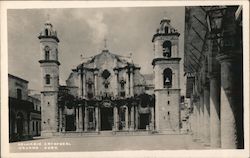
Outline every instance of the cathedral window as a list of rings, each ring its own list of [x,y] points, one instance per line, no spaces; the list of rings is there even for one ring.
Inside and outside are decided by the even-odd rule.
[[[50,75],[46,74],[48,75],[45,76],[46,84],[50,84],[50,77],[51,79]]]
[[[163,73],[163,82],[164,88],[170,88],[172,85],[172,70],[168,68],[166,68]]]
[[[121,87],[120,91],[120,95],[121,97],[125,97],[125,81],[123,79],[120,83],[120,87]]]
[[[166,57],[171,57],[171,47],[172,45],[170,41],[165,41],[163,44],[163,56]]]
[[[48,36],[48,29],[45,29],[45,36]]]
[[[104,70],[102,74],[102,76],[104,79],[108,79],[109,78],[111,74],[108,70]]]
[[[88,78],[87,85],[88,90],[87,91],[87,95],[89,99],[93,98],[93,94],[94,96],[93,91],[93,84],[94,84],[91,78]]]
[[[168,27],[165,27],[165,33],[168,34]]]
[[[49,60],[50,52],[49,47],[47,45],[45,48],[45,60]]]

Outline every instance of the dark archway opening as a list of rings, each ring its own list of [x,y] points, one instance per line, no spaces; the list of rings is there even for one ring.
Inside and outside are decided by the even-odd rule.
[[[48,36],[48,29],[45,29],[45,36]]]
[[[163,82],[164,88],[170,88],[172,85],[172,70],[170,68],[166,68],[163,72],[163,80],[164,84]]]
[[[146,126],[150,124],[149,123],[150,115],[148,114],[140,114],[140,122],[139,129],[146,129]]]
[[[111,108],[101,108],[101,130],[112,130],[113,122],[113,109]]]
[[[172,53],[171,51],[173,50],[171,50],[172,48],[171,49],[172,45],[171,41],[165,41],[163,44],[163,56],[166,57],[171,57]]]
[[[20,113],[18,113],[17,116],[17,132],[19,136],[22,136],[23,135],[23,131],[24,127],[23,128],[24,124],[24,118],[22,114]]]
[[[75,119],[74,115],[66,115],[66,129],[64,130],[69,131],[75,131],[76,129],[75,123]]]

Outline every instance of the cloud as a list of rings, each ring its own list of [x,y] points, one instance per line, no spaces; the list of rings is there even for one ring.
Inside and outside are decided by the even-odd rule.
[[[103,13],[101,12],[99,12],[95,14],[93,18],[88,18],[87,21],[86,21],[91,30],[92,40],[92,42],[96,44],[102,42],[107,35],[108,33],[108,28],[106,24],[104,23],[103,18]]]

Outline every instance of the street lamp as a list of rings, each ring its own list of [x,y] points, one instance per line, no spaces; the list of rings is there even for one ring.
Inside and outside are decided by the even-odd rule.
[[[222,7],[224,6],[220,7],[213,7],[213,8],[206,11],[206,22],[208,27],[209,35],[209,39],[214,40],[217,44],[219,49],[221,49],[222,39],[223,19],[225,15],[226,11],[226,7]]]
[[[208,26],[208,29],[211,34],[220,34],[222,30],[222,20],[224,16],[226,11],[226,7],[220,7],[212,9],[211,9],[207,11],[206,17],[206,21]]]

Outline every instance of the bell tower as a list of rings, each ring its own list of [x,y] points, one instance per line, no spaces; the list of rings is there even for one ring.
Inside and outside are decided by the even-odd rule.
[[[179,41],[179,34],[176,29],[171,26],[170,19],[165,18],[161,20],[160,25],[153,37],[152,41],[154,46],[154,58],[152,62],[153,67],[154,71],[155,83],[155,90],[154,88],[155,96],[155,114],[156,118],[155,119],[156,131],[163,133],[175,133],[179,132],[180,120],[180,68],[179,64],[181,59],[179,56],[179,49],[178,45]]]
[[[59,76],[59,67],[60,63],[58,60],[58,46],[59,40],[57,36],[57,32],[53,29],[53,25],[48,21],[44,24],[44,26],[38,37],[40,41],[40,52],[41,54],[39,62],[40,63],[41,71],[42,88],[41,95],[41,115],[42,121],[41,125],[42,127],[41,131],[41,135],[45,137],[49,137],[55,135],[56,132],[58,132],[58,103],[57,99],[58,99]]]

